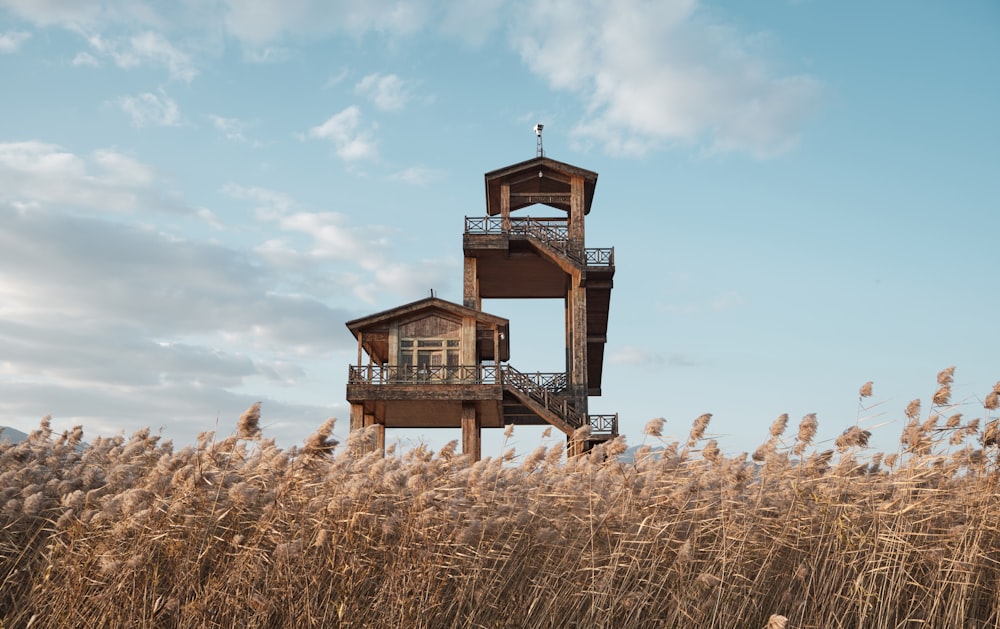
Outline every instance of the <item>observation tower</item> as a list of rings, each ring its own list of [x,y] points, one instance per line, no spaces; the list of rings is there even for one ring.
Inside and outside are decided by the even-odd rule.
[[[485,173],[486,216],[465,218],[463,241],[464,259],[463,304],[454,303],[433,296],[346,323],[358,342],[357,364],[350,366],[347,388],[352,431],[376,425],[372,447],[384,449],[384,428],[462,428],[462,450],[478,460],[481,454],[481,429],[510,425],[552,425],[567,435],[571,456],[618,435],[618,414],[590,414],[589,397],[600,396],[611,292],[615,270],[613,248],[587,248],[585,241],[585,217],[590,213],[598,174],[545,156],[541,144],[542,125],[537,125],[538,149],[535,158]],[[482,299],[562,299],[565,307],[565,369],[561,372],[539,372],[511,365],[509,320],[482,311]],[[591,429],[584,440],[568,439],[585,424]],[[524,210],[540,210],[543,215],[531,217]]]

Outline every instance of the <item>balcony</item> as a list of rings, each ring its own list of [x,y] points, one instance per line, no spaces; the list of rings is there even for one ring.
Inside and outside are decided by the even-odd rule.
[[[573,247],[568,234],[568,219],[550,218],[512,217],[508,219],[509,229],[504,229],[503,217],[486,217],[465,217],[465,234],[474,235],[508,235],[514,237],[532,238],[580,264],[590,267],[614,268],[614,248],[584,248],[582,257]]]
[[[618,414],[600,414],[598,415],[588,415],[588,420],[591,430],[591,437],[596,438],[601,437],[606,438],[613,437],[618,435]]]
[[[579,428],[585,421],[591,428],[590,440],[603,440],[618,435],[618,414],[584,415],[576,409],[572,399],[567,396],[568,378],[566,372],[546,372],[522,373],[510,365],[428,366],[350,365],[348,385],[386,386],[385,393],[390,390],[415,392],[424,391],[418,396],[430,399],[448,399],[457,395],[459,399],[479,396],[468,389],[462,390],[441,385],[501,385],[505,390],[519,392],[521,401],[528,406],[530,413],[543,417],[547,411],[572,428]],[[411,400],[414,394],[410,393],[406,397]]]
[[[501,384],[500,368],[494,366],[475,365],[471,366],[400,366],[378,365],[360,366],[350,365],[348,384],[381,385],[439,384],[488,385]]]

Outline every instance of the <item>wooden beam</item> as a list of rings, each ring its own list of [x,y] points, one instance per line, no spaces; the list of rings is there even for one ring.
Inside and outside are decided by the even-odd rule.
[[[351,402],[350,407],[350,432],[364,428],[364,407],[362,402]]]
[[[570,241],[579,254],[583,255],[585,244],[585,223],[584,219],[585,213],[584,180],[581,176],[574,176],[571,181],[569,224],[568,228]]]
[[[477,310],[481,310],[481,301],[479,288],[478,269],[477,257],[464,257],[464,275],[463,306]]]
[[[516,202],[518,205],[523,204],[529,205],[532,204],[565,204],[567,205],[571,203],[571,197],[570,193],[554,193],[532,192],[512,192],[510,195],[512,202]]]
[[[363,420],[364,430],[369,430],[373,428],[374,433],[369,439],[364,448],[364,452],[381,451],[384,453],[385,435],[385,426],[379,422],[374,414],[368,413],[364,413]]]
[[[572,389],[576,398],[577,409],[586,415],[587,411],[588,368],[587,361],[587,315],[586,288],[581,286],[578,277],[574,277],[569,287],[568,300],[570,335],[570,344],[569,348],[570,362],[569,376]]]
[[[462,453],[471,455],[472,462],[481,460],[481,426],[477,411],[475,402],[463,402],[461,424],[462,422]]]
[[[500,189],[500,205],[502,224],[502,229],[505,233],[510,231],[511,226],[510,217],[510,185],[507,183],[502,183]]]
[[[586,441],[582,440],[573,440],[571,435],[567,435],[567,450],[566,448],[567,458],[578,456],[586,452]]]

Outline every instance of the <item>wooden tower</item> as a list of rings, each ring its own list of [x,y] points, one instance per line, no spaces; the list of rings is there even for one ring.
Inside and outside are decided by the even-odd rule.
[[[610,298],[614,272],[614,249],[585,247],[585,217],[590,211],[598,174],[541,156],[485,174],[486,217],[466,217],[464,236],[464,296],[462,305],[431,297],[346,323],[358,342],[358,363],[350,367],[347,389],[352,430],[375,426],[372,447],[383,448],[385,427],[461,427],[463,451],[478,459],[481,451],[480,429],[508,425],[552,425],[569,436],[586,424],[591,429],[588,439],[569,442],[573,455],[618,434],[617,415],[590,415],[588,397],[600,395]],[[521,372],[509,364],[509,321],[481,311],[482,299],[564,299],[565,308],[566,367],[562,373]],[[513,212],[541,204],[566,214],[553,217],[512,216]]]

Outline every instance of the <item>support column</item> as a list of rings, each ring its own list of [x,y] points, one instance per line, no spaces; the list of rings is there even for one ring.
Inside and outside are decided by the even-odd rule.
[[[509,233],[511,228],[510,213],[510,184],[505,182],[500,184],[500,205],[502,225],[502,229],[504,233]]]
[[[567,298],[568,332],[567,336],[570,344],[568,351],[570,360],[569,371],[569,376],[576,401],[578,410],[586,415],[588,407],[587,336],[587,315],[586,288],[581,285],[580,276],[581,272],[575,272],[572,277]]]
[[[570,204],[568,234],[573,250],[583,257],[585,245],[585,209],[584,178],[576,176],[571,179]]]
[[[462,404],[462,416],[461,420],[462,428],[462,453],[471,455],[472,461],[479,461],[481,458],[481,424],[476,409],[476,403],[465,401]]]
[[[363,404],[358,402],[351,402],[350,407],[350,432],[364,428],[364,411]]]
[[[385,438],[384,433],[385,428],[383,424],[378,424],[375,415],[365,412],[363,403],[356,402],[352,402],[350,410],[350,432],[367,430],[369,426],[375,426],[374,434],[369,439],[363,446],[363,452],[367,453],[375,449],[384,451]]]
[[[463,303],[465,307],[481,311],[481,300],[479,292],[479,286],[477,274],[477,258],[471,257],[464,257],[464,280]]]
[[[369,441],[365,445],[365,452],[376,451],[380,451],[384,453],[385,445],[385,428],[384,424],[377,423],[375,415],[366,413],[364,416],[364,428],[366,431],[372,429],[369,427],[374,427],[373,434],[369,437]]]

